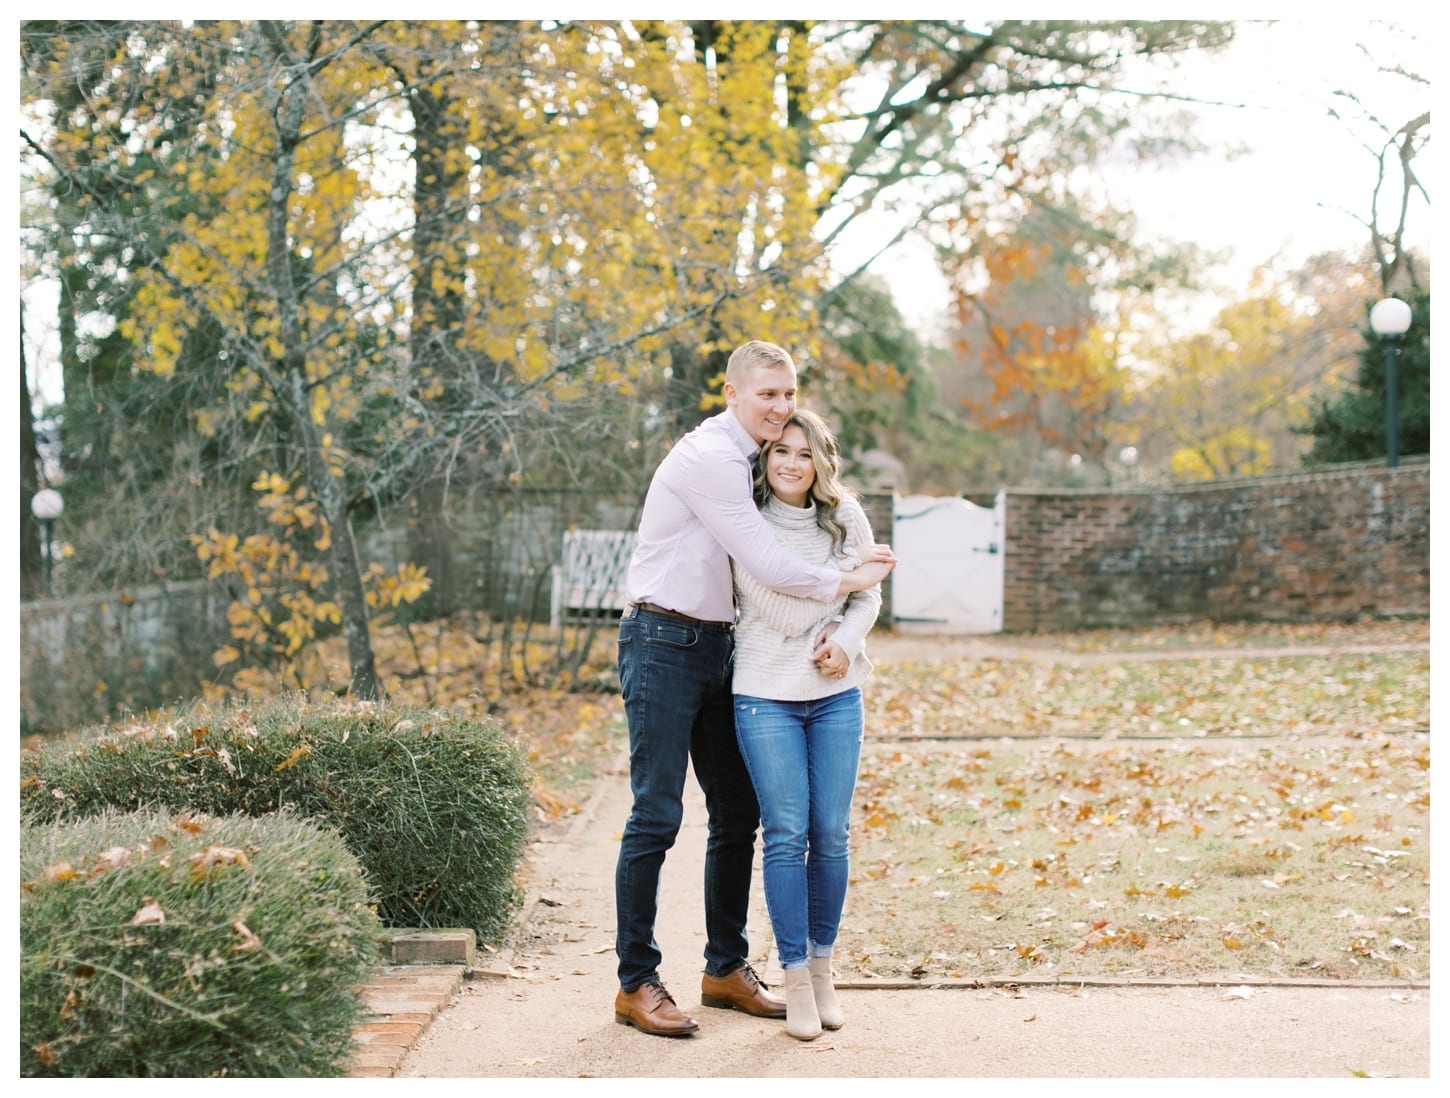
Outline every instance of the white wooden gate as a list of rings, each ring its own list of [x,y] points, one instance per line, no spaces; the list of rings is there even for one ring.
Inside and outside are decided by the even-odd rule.
[[[916,495],[894,496],[892,546],[899,561],[891,576],[892,618],[897,630],[904,633],[950,634],[987,634],[1000,632],[1003,624],[1004,573],[1005,493],[999,491],[990,509],[960,498]]]

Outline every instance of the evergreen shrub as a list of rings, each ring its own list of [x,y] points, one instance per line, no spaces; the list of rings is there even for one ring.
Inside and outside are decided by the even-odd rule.
[[[379,960],[378,933],[361,867],[340,837],[288,812],[256,818],[107,812],[74,821],[22,819],[20,835],[20,1075],[27,1077],[108,1077],[329,1076],[342,1074],[353,1052],[353,1027],[365,1010],[361,989]]]
[[[72,818],[109,809],[128,810],[153,806],[215,814],[263,815],[286,807],[340,833],[365,870],[379,917],[388,927],[470,927],[483,942],[497,942],[521,903],[515,877],[523,857],[530,804],[530,779],[523,753],[493,721],[446,711],[337,699],[316,704],[288,695],[245,707],[198,709],[163,726],[141,725],[96,731],[77,742],[43,747],[21,758],[21,809],[39,819]]]

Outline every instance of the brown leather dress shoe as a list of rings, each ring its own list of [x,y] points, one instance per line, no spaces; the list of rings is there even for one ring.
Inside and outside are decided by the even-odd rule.
[[[661,983],[647,982],[628,994],[622,988],[617,994],[615,1002],[615,1019],[617,1023],[633,1026],[648,1034],[663,1036],[683,1036],[691,1034],[698,1029],[698,1024],[682,1012]]]
[[[701,999],[703,1005],[738,1010],[757,1017],[782,1018],[786,1017],[786,1003],[784,999],[770,994],[748,963],[725,976],[703,975]]]

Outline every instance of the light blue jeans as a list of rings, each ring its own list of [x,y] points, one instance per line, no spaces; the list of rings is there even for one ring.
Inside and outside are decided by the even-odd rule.
[[[837,937],[849,875],[849,818],[864,731],[864,712],[861,690],[853,688],[825,698],[801,702],[779,701],[738,694],[734,695],[736,736],[759,802],[764,843],[763,864],[764,889],[781,968],[805,967],[813,956],[830,956]]]

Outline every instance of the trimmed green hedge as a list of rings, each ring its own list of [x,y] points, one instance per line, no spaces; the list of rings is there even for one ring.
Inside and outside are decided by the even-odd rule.
[[[343,1074],[353,1053],[353,1026],[364,1014],[361,990],[379,960],[378,930],[360,865],[339,837],[289,813],[256,818],[105,813],[73,822],[23,820],[20,835],[20,1059],[22,1076],[105,1077],[329,1076]]]
[[[338,831],[363,865],[381,920],[393,928],[472,927],[482,942],[498,942],[522,899],[514,878],[524,854],[530,804],[530,780],[523,752],[492,722],[454,713],[338,699],[316,704],[290,697],[219,711],[198,710],[167,726],[110,730],[81,742],[46,746],[21,756],[21,810],[36,819],[75,818],[108,809],[190,809],[212,815],[262,815],[286,807]]]

